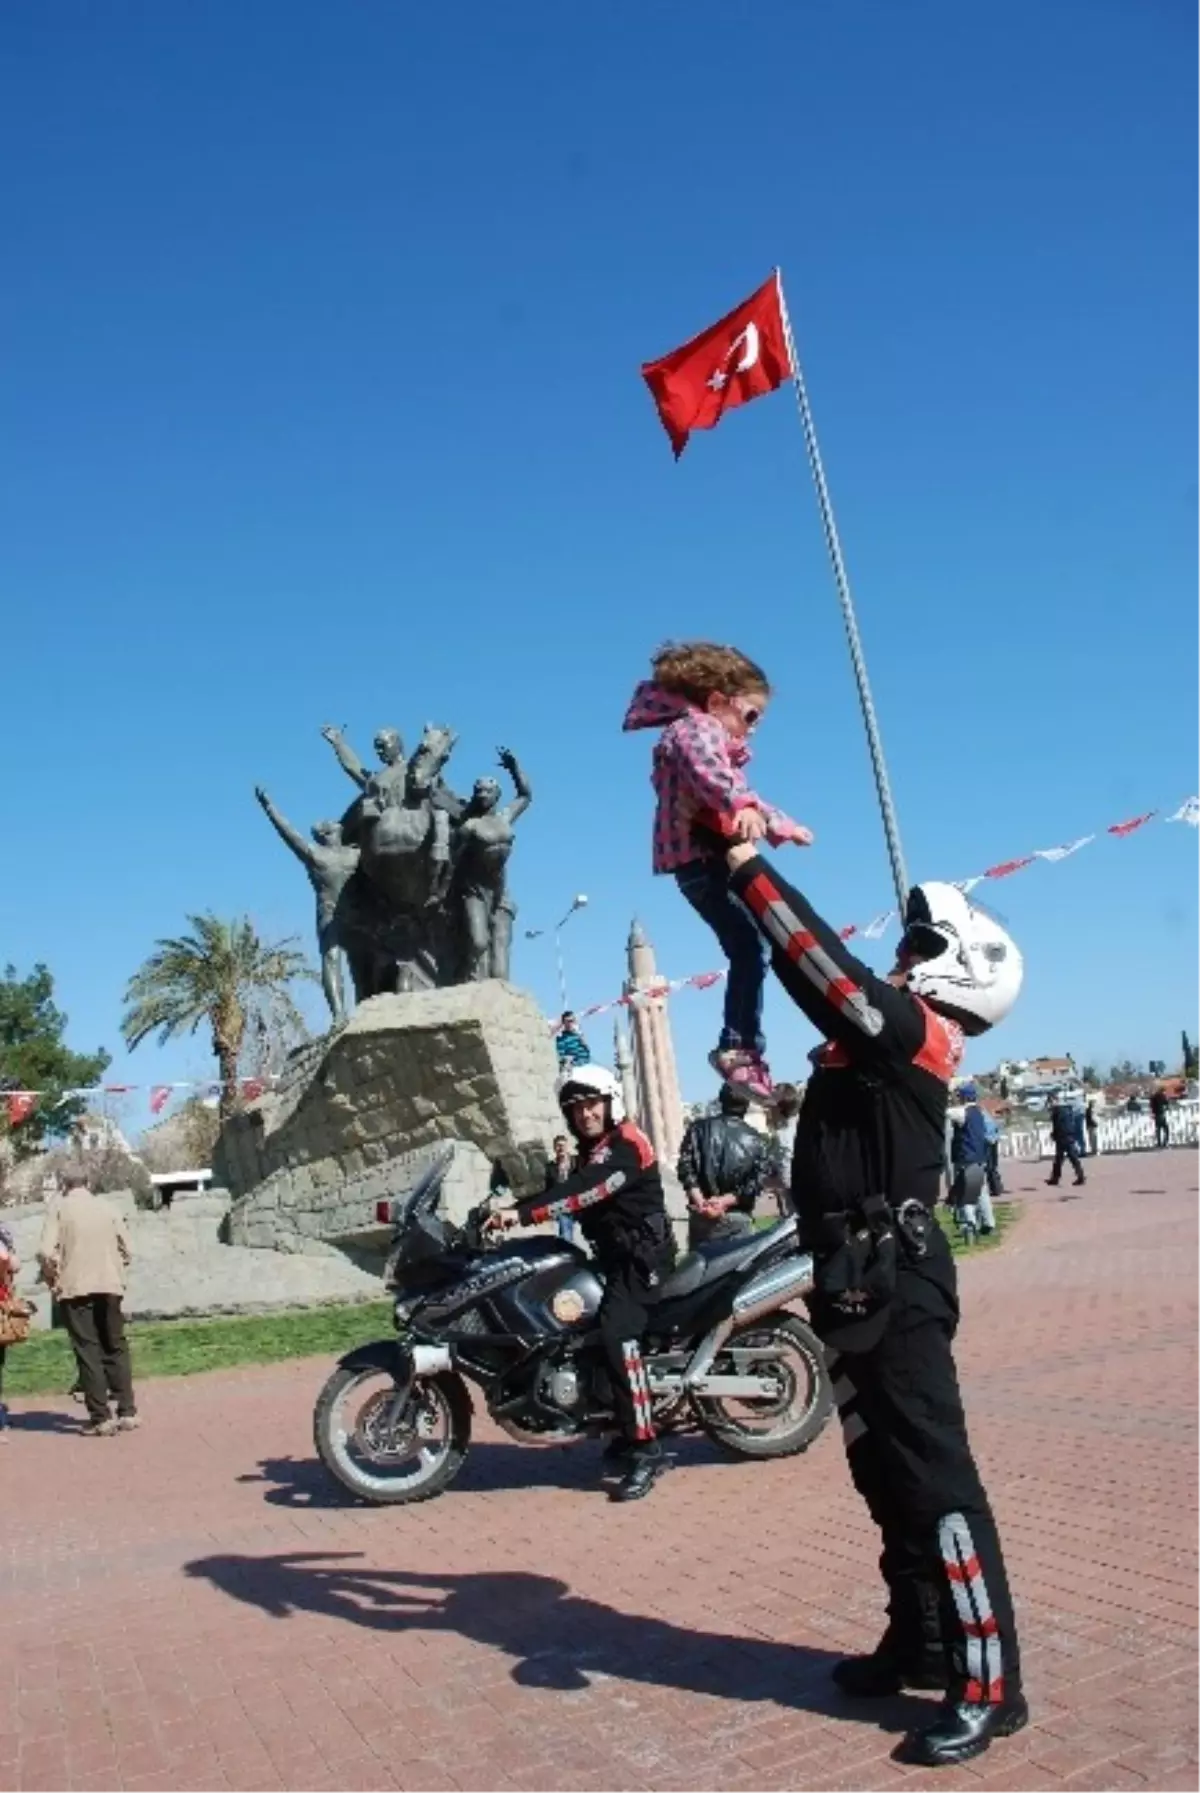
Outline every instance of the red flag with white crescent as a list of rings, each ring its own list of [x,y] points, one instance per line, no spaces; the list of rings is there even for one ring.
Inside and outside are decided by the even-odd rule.
[[[34,1091],[14,1091],[7,1094],[7,1111],[10,1128],[21,1124],[31,1115],[37,1104],[39,1093]]]
[[[777,272],[733,311],[676,350],[642,366],[642,372],[678,460],[692,430],[713,428],[728,411],[776,389],[792,374],[779,278]]]

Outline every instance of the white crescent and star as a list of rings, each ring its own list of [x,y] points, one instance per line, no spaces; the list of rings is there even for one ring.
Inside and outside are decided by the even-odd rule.
[[[744,373],[757,364],[760,354],[760,333],[757,325],[752,320],[731,344],[722,367],[713,373],[707,383],[709,389],[720,392],[727,385],[731,372],[737,374]],[[740,349],[740,357],[730,371],[729,365]]]

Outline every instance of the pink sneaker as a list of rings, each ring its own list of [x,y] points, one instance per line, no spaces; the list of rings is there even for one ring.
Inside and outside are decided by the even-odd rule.
[[[769,1068],[765,1060],[759,1053],[743,1048],[717,1049],[709,1055],[709,1062],[724,1080],[758,1101],[769,1104],[774,1100],[774,1088]]]

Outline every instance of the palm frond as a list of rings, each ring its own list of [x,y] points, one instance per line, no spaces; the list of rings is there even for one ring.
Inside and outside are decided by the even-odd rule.
[[[278,942],[263,941],[248,916],[225,921],[211,913],[187,916],[190,934],[160,939],[149,957],[127,982],[122,1032],[130,1050],[155,1033],[160,1043],[185,1032],[194,1032],[205,1020],[213,1027],[214,1045],[221,1039],[238,1049],[248,1015],[261,1007],[274,1007],[291,1024],[304,1025],[287,986],[316,976],[292,935]]]

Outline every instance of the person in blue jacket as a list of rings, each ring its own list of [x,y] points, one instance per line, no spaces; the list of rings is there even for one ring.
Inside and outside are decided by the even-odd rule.
[[[968,1083],[959,1090],[959,1100],[965,1104],[962,1117],[955,1126],[951,1152],[954,1175],[951,1198],[963,1236],[970,1242],[976,1234],[987,1235],[995,1229],[995,1216],[987,1180],[989,1157],[989,1142],[984,1112],[979,1104],[976,1086]]]

